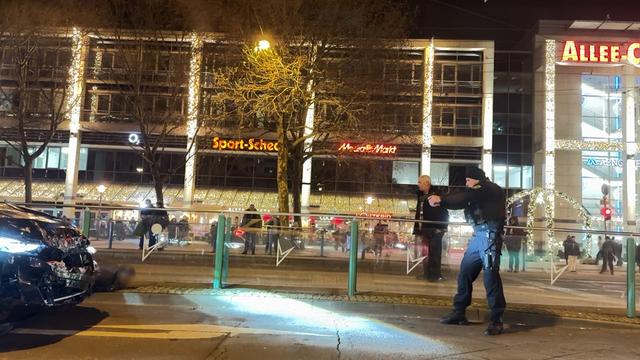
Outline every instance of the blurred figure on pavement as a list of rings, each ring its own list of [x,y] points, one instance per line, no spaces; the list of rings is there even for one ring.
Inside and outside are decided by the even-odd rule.
[[[508,260],[509,264],[507,272],[513,272],[518,273],[520,266],[520,255],[522,247],[522,242],[524,233],[524,229],[514,228],[507,228],[506,233],[505,240],[505,244],[507,249],[508,255]],[[508,225],[517,227],[519,224],[517,216],[511,216],[508,220]]]
[[[600,274],[605,273],[608,265],[610,270],[611,275],[614,275],[614,268],[613,264],[614,256],[614,244],[613,240],[609,236],[605,236],[605,240],[602,245],[601,252],[602,252],[603,264],[601,269]]]
[[[579,245],[576,241],[574,235],[569,235],[563,243],[564,253],[567,259],[567,262],[570,272],[576,272],[577,260],[580,253],[580,249]]]
[[[255,250],[256,240],[259,232],[262,227],[262,220],[260,214],[254,213],[258,211],[257,210],[254,204],[250,204],[249,208],[246,209],[247,213],[244,214],[240,226],[245,229],[245,242],[244,249],[242,254],[247,254],[250,250],[252,255],[255,255]]]

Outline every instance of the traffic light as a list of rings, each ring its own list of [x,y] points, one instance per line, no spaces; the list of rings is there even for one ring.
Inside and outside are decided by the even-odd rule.
[[[604,220],[611,220],[612,215],[613,211],[612,208],[608,207],[602,207],[601,210],[601,215],[602,215]]]

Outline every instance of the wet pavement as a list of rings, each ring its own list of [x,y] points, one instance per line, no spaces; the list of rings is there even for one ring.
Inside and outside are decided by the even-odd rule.
[[[547,314],[508,311],[505,315],[506,333],[495,337],[484,336],[486,312],[480,308],[468,312],[472,324],[468,326],[448,326],[439,324],[437,320],[449,310],[445,307],[361,302],[332,301],[252,290],[221,290],[216,296],[193,294],[151,294],[124,292],[96,294],[82,305],[41,314],[16,325],[15,330],[0,338],[0,359],[335,359],[629,359],[640,358],[640,344],[637,339],[640,327],[615,323],[574,320]]]

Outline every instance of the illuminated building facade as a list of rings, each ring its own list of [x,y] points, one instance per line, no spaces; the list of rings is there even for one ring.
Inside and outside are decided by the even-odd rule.
[[[437,40],[407,40],[394,57],[375,62],[374,71],[384,85],[376,90],[376,102],[370,115],[387,124],[383,134],[372,133],[367,141],[354,141],[337,133],[334,142],[310,145],[327,150],[304,165],[302,203],[317,210],[346,212],[373,211],[408,213],[413,201],[416,181],[419,174],[431,174],[435,186],[463,186],[465,165],[483,166],[490,176],[498,176],[506,187],[530,187],[532,183],[521,163],[508,168],[506,157],[496,165],[494,159],[494,66],[496,55],[491,41]],[[240,208],[257,201],[263,209],[275,208],[277,142],[274,133],[249,133],[241,137],[196,133],[195,122],[209,110],[200,100],[215,88],[211,80],[214,70],[239,59],[229,59],[229,43],[219,34],[194,34],[161,43],[167,50],[153,53],[145,64],[143,108],[146,116],[162,118],[168,114],[183,120],[183,126],[162,140],[164,151],[159,160],[166,171],[165,202],[172,206],[191,205]],[[131,123],[131,109],[121,88],[128,85],[123,65],[126,40],[103,35],[78,32],[69,35],[66,57],[54,66],[69,72],[75,80],[69,91],[79,97],[67,122],[56,133],[48,148],[34,163],[34,199],[72,203],[95,201],[97,184],[108,185],[104,197],[114,203],[138,203],[153,195],[150,168],[132,148],[143,141],[138,124]],[[0,196],[10,199],[21,199],[19,156],[10,146],[0,145]],[[357,70],[336,60],[325,69],[339,78]],[[2,53],[2,67],[11,68],[11,53]],[[0,102],[0,113],[10,109],[12,101],[7,97]],[[180,81],[177,95],[166,84],[171,81]],[[364,199],[372,195],[376,206],[363,207]],[[314,104],[314,116],[322,116],[322,104]],[[185,76],[178,79],[175,69],[181,69]],[[38,143],[38,133],[34,131],[31,141]],[[155,141],[153,135],[145,141]]]
[[[536,182],[565,193],[578,200],[602,225],[600,213],[603,205],[613,209],[612,225],[614,229],[635,229],[637,213],[637,174],[638,104],[640,77],[640,24],[632,22],[600,21],[540,21],[534,41],[535,111],[535,144]],[[556,221],[571,222],[576,219],[575,211],[567,204],[558,201],[553,208]],[[607,198],[603,199],[603,184],[609,187]]]

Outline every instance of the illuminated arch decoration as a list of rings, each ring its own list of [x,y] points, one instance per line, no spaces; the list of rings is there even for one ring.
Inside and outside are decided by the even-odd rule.
[[[548,242],[546,258],[547,256],[550,266],[544,269],[549,273],[552,286],[567,268],[567,265],[558,269],[554,260],[555,255],[562,244],[555,236],[553,214],[553,209],[555,197],[559,198],[570,204],[572,208],[576,210],[587,231],[587,236],[585,250],[587,253],[591,253],[591,236],[590,232],[592,225],[592,218],[585,208],[578,201],[566,194],[557,190],[537,187],[517,193],[507,199],[506,204],[508,217],[510,216],[512,204],[529,196],[530,201],[530,205],[527,212],[526,231],[526,241],[529,254],[533,253],[534,248],[533,239],[533,229],[534,225],[536,204],[544,205],[545,225]]]

